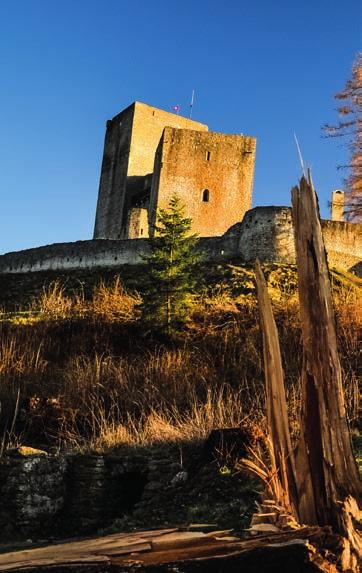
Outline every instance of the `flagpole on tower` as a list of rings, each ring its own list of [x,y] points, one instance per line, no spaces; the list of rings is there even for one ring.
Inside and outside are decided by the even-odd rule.
[[[191,120],[192,116],[193,107],[194,101],[195,91],[193,88],[192,93],[190,105],[190,110],[189,117]]]

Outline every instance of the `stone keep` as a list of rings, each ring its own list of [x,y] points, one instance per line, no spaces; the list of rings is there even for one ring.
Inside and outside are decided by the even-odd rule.
[[[94,234],[95,239],[147,238],[152,231],[158,208],[166,208],[172,195],[177,193],[185,206],[185,215],[193,219],[193,230],[202,236],[222,235],[230,226],[242,219],[246,211],[251,208],[256,140],[250,137],[209,132],[207,126],[189,119],[163,111],[139,102],[135,102],[107,123]]]

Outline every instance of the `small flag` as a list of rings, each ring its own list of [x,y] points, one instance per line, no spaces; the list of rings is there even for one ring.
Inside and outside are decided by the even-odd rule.
[[[172,110],[178,114],[180,110],[180,105],[174,105],[173,107],[172,105]]]

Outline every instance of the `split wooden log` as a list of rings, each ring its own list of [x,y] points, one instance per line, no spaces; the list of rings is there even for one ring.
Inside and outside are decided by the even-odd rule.
[[[335,539],[329,528],[322,528],[313,526],[296,531],[271,533],[255,538],[244,540],[227,536],[220,537],[224,532],[218,531],[208,534],[194,532],[190,537],[189,532],[174,530],[145,531],[126,534],[113,534],[105,537],[91,538],[0,555],[0,571],[7,571],[27,573],[41,572],[46,573],[126,573],[137,572],[142,573],[179,571],[181,573],[238,573],[242,570],[251,573],[288,573],[292,571],[303,573],[337,573],[335,566],[318,549],[324,546],[333,546]]]
[[[259,260],[256,260],[255,273],[257,286],[258,302],[263,340],[264,371],[266,394],[266,409],[268,428],[272,442],[272,448],[275,458],[276,469],[282,486],[283,498],[274,500],[283,505],[286,511],[298,518],[298,499],[296,481],[294,453],[292,447],[288,421],[287,405],[285,392],[284,377],[278,333],[266,284]]]
[[[354,458],[344,402],[341,368],[337,348],[337,341],[327,260],[321,229],[317,199],[309,172],[308,179],[302,177],[299,187],[292,188],[292,202],[303,344],[302,395],[301,431],[296,460],[291,449],[284,386],[284,379],[277,331],[264,278],[258,260],[255,268],[258,291],[258,298],[263,336],[264,365],[266,385],[268,430],[271,437],[281,484],[289,490],[284,499],[289,500],[300,523],[324,525],[331,525],[340,536],[334,549],[339,558],[339,566],[342,571],[358,572],[358,562],[362,557],[362,540],[355,523],[362,525],[361,499],[362,493],[356,462]],[[277,526],[277,511],[274,517],[266,517],[255,515],[252,523],[256,529],[271,523]]]
[[[337,348],[335,324],[326,254],[322,236],[317,199],[311,180],[307,181],[303,176],[299,186],[292,189],[293,216],[298,274],[301,322],[303,341],[304,359],[302,377],[302,410],[300,454],[298,460],[298,475],[303,474],[304,478],[300,486],[300,503],[301,519],[308,523],[331,524],[338,525],[340,511],[336,504],[350,494],[359,500],[361,493],[361,486],[351,444],[351,440],[345,410],[341,368]]]
[[[338,354],[334,315],[326,254],[321,229],[318,204],[310,174],[301,178],[300,185],[292,189],[292,206],[295,240],[303,347],[301,434],[296,462],[298,481],[299,515],[302,522],[310,524],[331,525],[348,540],[356,557],[361,549],[360,536],[353,526],[352,517],[347,517],[352,508],[360,507],[362,492],[356,462],[354,458],[344,402],[341,367]]]

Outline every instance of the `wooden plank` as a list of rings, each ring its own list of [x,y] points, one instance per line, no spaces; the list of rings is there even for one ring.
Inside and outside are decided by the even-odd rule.
[[[233,530],[234,529],[228,529],[226,530],[216,530],[211,532],[205,533],[205,536],[214,538],[217,537],[219,538],[228,536]]]
[[[234,542],[213,541],[209,538],[209,543],[193,547],[172,547],[162,550],[148,552],[138,556],[134,556],[134,561],[141,566],[147,567],[170,563],[183,563],[187,561],[197,560],[199,564],[202,560],[214,559],[220,560],[230,555],[236,555],[249,552],[255,549],[262,548],[270,544],[283,544],[297,540],[308,540],[312,542],[315,539],[324,543],[324,538],[328,538],[328,544],[331,535],[328,527],[325,531],[318,527],[305,527],[295,531],[264,534],[249,539],[245,539]],[[125,558],[115,559],[115,563],[124,564],[131,563],[126,556]],[[218,571],[228,571],[228,568],[222,569],[220,563]],[[202,569],[200,567],[200,571],[208,571],[208,568]]]
[[[86,555],[93,554],[93,555],[109,553],[110,554],[114,551],[119,551],[122,553],[129,553],[136,550],[141,551],[141,546],[144,550],[151,548],[151,540],[166,535],[178,532],[178,528],[167,528],[169,529],[148,530],[137,531],[132,533],[117,533],[102,537],[82,539],[60,543],[55,543],[49,546],[0,554],[0,572],[5,565],[23,560],[32,559],[45,561],[54,559],[56,555],[61,555],[64,560],[74,558],[79,559]]]

